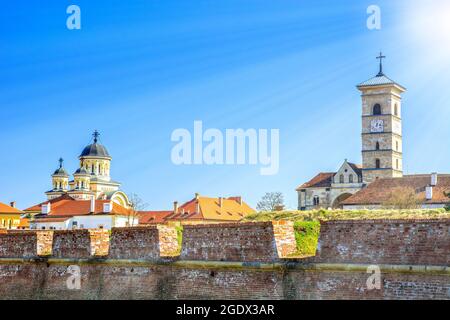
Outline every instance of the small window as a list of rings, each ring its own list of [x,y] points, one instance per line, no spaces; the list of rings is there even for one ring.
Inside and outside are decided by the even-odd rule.
[[[398,116],[398,106],[396,103],[394,106],[394,115],[397,116]]]
[[[399,143],[400,142],[396,141],[396,151],[399,151]]]
[[[353,179],[354,179],[352,174],[350,174],[349,177],[349,183],[353,183]]]
[[[340,183],[344,183],[344,176],[345,175],[341,174],[339,179]]]
[[[376,142],[375,150],[380,150],[380,146],[379,142]]]
[[[319,196],[314,196],[313,201],[314,206],[320,205],[318,204],[320,203]]]
[[[375,166],[377,169],[381,168],[381,164],[380,159],[376,159],[375,162]]]
[[[373,115],[380,115],[382,114],[381,105],[379,104],[375,104],[373,108]]]
[[[396,159],[396,169],[399,169],[399,159]]]

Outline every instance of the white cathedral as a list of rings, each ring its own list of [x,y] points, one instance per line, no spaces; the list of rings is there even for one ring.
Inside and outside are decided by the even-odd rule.
[[[72,198],[76,200],[90,200],[94,198],[98,200],[109,200],[118,204],[126,208],[130,205],[129,200],[126,194],[120,190],[120,183],[112,180],[110,174],[111,162],[112,158],[105,147],[99,143],[99,134],[96,130],[93,135],[93,142],[84,148],[79,158],[80,165],[73,175],[73,179],[69,181],[70,177],[63,165],[63,159],[59,160],[59,167],[52,175],[52,182],[53,188],[46,193],[48,200],[53,200],[67,194]]]

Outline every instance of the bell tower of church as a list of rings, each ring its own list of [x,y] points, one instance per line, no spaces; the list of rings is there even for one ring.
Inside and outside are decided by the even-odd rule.
[[[402,177],[403,173],[402,165],[402,141],[401,94],[407,90],[389,78],[383,72],[382,59],[386,57],[381,54],[376,58],[379,59],[379,71],[376,76],[356,86],[362,92],[362,154],[363,166],[362,171],[364,183],[369,183],[378,178]]]

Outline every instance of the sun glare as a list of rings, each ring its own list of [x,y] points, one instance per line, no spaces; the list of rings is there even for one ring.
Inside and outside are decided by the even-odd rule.
[[[419,3],[413,2],[409,3],[405,9],[405,25],[407,28],[407,36],[413,39],[416,44],[421,47],[424,51],[433,52],[440,55],[445,54],[450,54],[450,0],[427,0]]]

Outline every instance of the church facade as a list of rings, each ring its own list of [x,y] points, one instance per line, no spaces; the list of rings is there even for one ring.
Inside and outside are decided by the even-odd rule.
[[[403,177],[402,140],[402,120],[401,113],[402,109],[401,96],[407,89],[389,78],[383,73],[382,62],[384,56],[380,54],[379,72],[376,76],[356,86],[361,93],[362,103],[361,107],[362,125],[362,145],[361,149],[362,157],[362,165],[355,164],[345,160],[337,172],[321,172],[309,181],[301,185],[296,189],[298,196],[298,210],[307,210],[321,207],[330,208],[341,208],[344,201],[377,179]]]
[[[129,207],[130,205],[127,195],[120,190],[120,183],[112,180],[110,174],[111,164],[112,158],[105,147],[98,140],[100,135],[96,130],[93,135],[93,142],[84,148],[79,157],[79,168],[73,173],[73,179],[71,179],[63,164],[63,159],[59,159],[59,167],[52,175],[52,189],[46,192],[48,200],[52,200],[60,197],[64,195],[68,195],[75,200],[89,200],[93,198],[100,200],[110,200],[124,207]]]

